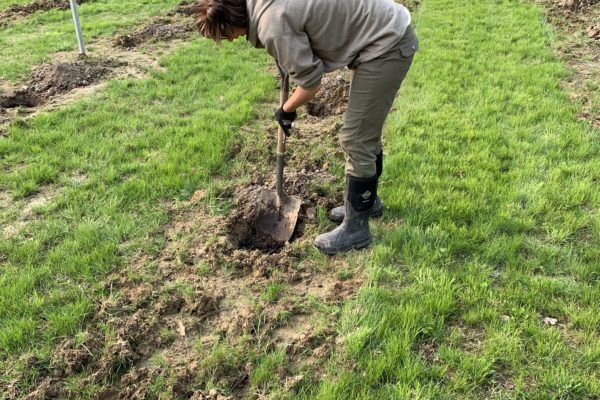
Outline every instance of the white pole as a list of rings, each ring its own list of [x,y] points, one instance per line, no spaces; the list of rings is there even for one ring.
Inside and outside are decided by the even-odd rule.
[[[76,0],[70,0],[70,4],[74,22],[78,43],[80,55],[86,56],[85,55],[85,48],[82,34],[79,19]]]

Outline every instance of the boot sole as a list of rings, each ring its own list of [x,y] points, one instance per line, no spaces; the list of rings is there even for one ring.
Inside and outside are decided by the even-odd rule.
[[[369,218],[378,218],[382,217],[383,213],[383,209],[379,211],[374,213],[369,216]],[[329,220],[336,223],[341,223],[343,222],[343,218],[341,219],[336,219],[329,216]]]
[[[327,255],[335,255],[340,253],[344,253],[353,250],[357,250],[362,249],[368,246],[371,242],[371,238],[367,239],[351,245],[337,248],[333,249],[334,248],[322,248],[315,245],[319,251]]]

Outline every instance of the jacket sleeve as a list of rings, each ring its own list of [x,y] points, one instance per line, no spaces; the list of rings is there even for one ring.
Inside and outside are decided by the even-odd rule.
[[[263,41],[266,51],[278,61],[282,68],[286,71],[296,84],[304,88],[312,88],[320,84],[324,72],[324,68],[322,60],[315,56],[310,45],[308,37],[304,32],[297,33],[287,32],[282,35],[276,34],[266,35]]]

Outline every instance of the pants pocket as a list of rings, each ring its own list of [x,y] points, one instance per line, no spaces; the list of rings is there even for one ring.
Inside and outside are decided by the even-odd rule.
[[[418,39],[412,27],[410,25],[406,31],[404,36],[401,40],[399,47],[400,52],[404,58],[408,58],[412,56],[416,53],[419,48],[419,44]]]

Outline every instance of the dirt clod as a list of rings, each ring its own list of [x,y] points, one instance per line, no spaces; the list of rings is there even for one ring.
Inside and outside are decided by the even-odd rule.
[[[0,95],[0,107],[5,108],[25,107],[27,108],[36,107],[46,103],[54,96],[71,91],[76,88],[90,85],[100,80],[110,72],[110,67],[108,63],[100,63],[84,61],[79,61],[52,65],[43,65],[35,69],[30,76],[25,86],[13,92],[6,95]]]
[[[320,117],[343,114],[346,110],[347,106],[350,88],[350,80],[347,75],[338,73],[324,76],[321,85],[321,89],[317,95],[307,104],[307,111],[309,115]]]

